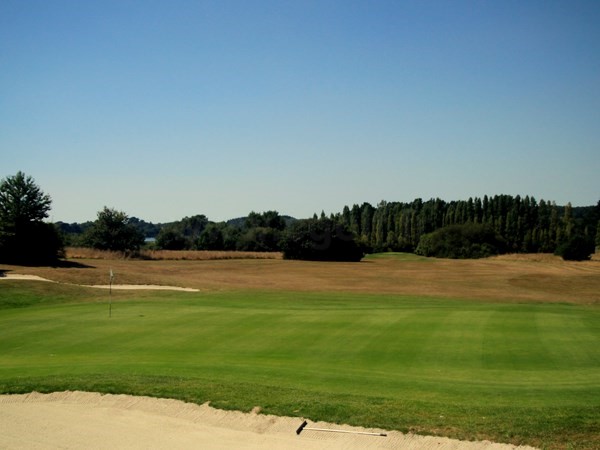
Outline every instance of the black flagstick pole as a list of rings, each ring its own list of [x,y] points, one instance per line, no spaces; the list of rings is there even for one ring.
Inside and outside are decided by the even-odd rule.
[[[112,284],[114,276],[112,269],[111,267],[110,269],[110,273],[109,280],[110,278],[109,285],[109,318],[111,317],[112,313]]]

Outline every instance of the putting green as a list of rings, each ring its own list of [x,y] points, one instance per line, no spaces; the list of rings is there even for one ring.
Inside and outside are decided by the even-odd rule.
[[[0,393],[73,389],[167,396],[201,403],[210,400],[214,406],[247,410],[259,404],[266,413],[304,416],[316,420],[447,435],[452,437],[555,446],[573,444],[591,448],[598,443],[600,411],[600,311],[599,307],[561,304],[504,304],[417,297],[330,293],[260,292],[195,293],[145,292],[113,293],[112,318],[108,318],[107,294],[72,286],[46,284],[41,295],[39,282],[4,282],[0,295]]]

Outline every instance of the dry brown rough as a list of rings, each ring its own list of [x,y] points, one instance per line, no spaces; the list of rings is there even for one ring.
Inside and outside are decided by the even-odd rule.
[[[8,275],[14,273],[36,275],[58,282],[86,285],[107,285],[109,270],[114,270],[116,284],[174,286],[198,289],[202,291],[248,290],[337,292],[412,295],[471,299],[481,301],[526,302],[568,302],[582,304],[600,304],[600,261],[568,262],[552,255],[507,255],[499,257],[477,260],[422,259],[405,261],[390,257],[367,259],[359,263],[329,263],[270,259],[185,261],[95,260],[87,259],[69,260],[81,267],[29,267],[0,265],[0,271],[5,270]]]

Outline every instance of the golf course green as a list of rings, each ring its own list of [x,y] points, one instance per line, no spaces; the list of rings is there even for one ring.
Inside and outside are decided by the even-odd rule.
[[[208,401],[215,407],[248,411],[257,405],[266,413],[468,439],[487,439],[499,442],[522,443],[548,448],[598,448],[600,439],[600,307],[561,303],[504,303],[417,296],[333,292],[251,291],[202,292],[112,291],[112,317],[108,317],[109,292],[103,290],[36,281],[3,281],[0,286],[0,393],[14,393],[77,390],[170,397],[200,403]]]

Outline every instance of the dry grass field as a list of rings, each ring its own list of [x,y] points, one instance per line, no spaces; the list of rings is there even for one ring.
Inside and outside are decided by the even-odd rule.
[[[149,250],[143,249],[133,258],[129,255],[122,252],[101,250],[82,247],[67,247],[65,251],[67,259],[132,259],[155,260],[200,260],[247,259],[282,259],[282,254],[278,252],[255,252],[233,251],[217,251],[183,250],[178,251],[174,250]]]
[[[267,259],[241,259],[242,255],[237,254],[226,258],[222,254],[216,259],[174,259],[152,260],[78,258],[67,259],[63,267],[41,267],[1,266],[0,270],[37,275],[57,282],[91,285],[108,285],[109,270],[113,270],[116,284],[143,284],[166,285],[195,288],[203,291],[248,290],[373,293],[415,295],[509,302],[561,302],[583,304],[600,304],[600,261],[568,262],[551,255],[509,255],[477,260],[452,260],[425,258],[403,254],[384,254],[368,256],[361,263],[330,263],[282,260],[279,254],[268,254]]]

